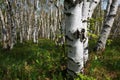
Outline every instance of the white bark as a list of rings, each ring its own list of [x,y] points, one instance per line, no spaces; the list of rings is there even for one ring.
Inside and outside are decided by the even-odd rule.
[[[20,43],[23,43],[23,40],[24,36],[23,38],[24,34],[24,30],[23,21],[23,6],[22,8],[23,5],[22,4],[24,3],[20,2],[21,3],[20,8],[21,6],[20,11],[21,9],[20,16]]]
[[[85,38],[83,46],[84,48],[84,62],[86,63],[88,59],[88,39],[87,30],[88,22],[87,24],[88,18],[90,19],[91,18],[94,11],[98,4],[99,4],[100,0],[91,0],[91,2],[87,2],[87,0],[83,0],[83,5],[82,18],[82,22],[84,23],[82,23],[84,27],[85,31],[85,35],[84,36]]]
[[[66,33],[66,37],[68,49],[67,53],[68,51],[68,64],[67,69],[68,67],[68,73],[73,76],[75,75],[73,74],[79,74],[77,73],[83,72],[84,63],[83,62],[83,43],[82,38],[81,40],[79,36],[82,36],[78,33],[81,33],[82,28],[83,30],[82,21],[82,3],[78,4],[78,2],[75,6],[69,9],[65,10],[66,17],[65,21]],[[66,6],[68,5],[66,4],[65,4]]]
[[[99,4],[100,0],[91,0],[89,8],[89,12],[88,15],[89,13],[89,18],[91,18],[94,11],[97,5]]]
[[[95,49],[97,51],[101,51],[99,50],[103,51],[105,48],[106,42],[111,30],[115,17],[117,12],[119,0],[112,0],[112,4],[111,2],[109,13],[106,18],[104,23],[103,28],[101,32],[100,37],[98,41],[97,45]],[[108,9],[109,9],[109,8],[108,7]]]
[[[27,36],[27,40],[29,40],[33,37],[31,36],[32,34],[32,22],[31,24],[32,20],[32,16],[34,12],[34,9],[31,7],[28,12],[29,14],[28,27]]]
[[[12,4],[11,1],[7,0],[6,0],[7,8],[7,17],[8,21],[7,22],[8,31],[9,35],[8,33],[9,37],[8,35],[9,38],[8,43],[8,49],[12,49],[16,41],[16,37],[15,39],[16,35],[16,28],[14,18],[13,14],[14,16],[14,14],[12,10],[13,6],[12,8]]]
[[[3,48],[7,48],[6,39],[7,41],[7,33],[5,25],[4,18],[1,8],[0,9],[0,14],[2,25],[2,29],[1,27],[2,31],[2,35],[1,33],[2,36]]]
[[[74,77],[74,75],[78,73],[83,72],[84,65],[88,59],[88,43],[87,28],[88,22],[87,24],[88,18],[91,18],[94,10],[99,2],[101,1],[99,0],[92,0],[92,3],[86,1],[88,0],[83,0],[83,2],[79,0],[74,0],[76,1],[70,0],[72,1],[66,0],[65,1],[65,6],[64,4],[65,10],[65,32],[67,45],[68,49],[67,54],[68,52],[68,64],[67,69],[68,67],[68,73]]]
[[[35,17],[34,28],[33,37],[33,41],[34,43],[38,43],[38,13],[37,15],[38,5],[39,1],[37,0],[38,1],[34,1],[35,11],[34,15]]]
[[[107,8],[106,13],[106,18],[108,16],[110,11],[110,7],[112,3],[112,0],[108,0]]]
[[[83,55],[84,57],[84,62],[86,63],[88,59],[88,39],[87,30],[87,26],[88,22],[87,24],[88,14],[87,13],[89,12],[89,8],[90,2],[87,2],[87,0],[84,0],[82,10],[82,24],[85,30],[84,36],[85,38],[83,45],[84,49]]]

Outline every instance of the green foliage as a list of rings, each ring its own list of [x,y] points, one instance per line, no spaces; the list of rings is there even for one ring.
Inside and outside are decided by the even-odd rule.
[[[96,18],[93,18],[89,19],[90,26],[89,30],[90,30],[94,31],[95,29],[95,23],[97,22],[101,22],[103,19],[100,17]]]
[[[61,59],[62,58],[61,55],[63,55],[63,52],[59,46],[56,47],[54,42],[49,40],[43,39],[42,41],[42,38],[39,42],[39,44],[34,44],[30,41],[22,44],[20,43],[17,44],[13,50],[9,51],[5,51],[0,49],[0,75],[0,79],[5,80],[37,80],[44,80],[48,78],[49,79],[56,78],[54,77],[58,78],[62,77],[60,73],[62,71],[60,67],[62,66],[61,63],[62,62]]]
[[[86,66],[85,72],[86,70],[86,75],[90,76],[98,80],[104,80],[102,79],[107,80],[118,80],[120,79],[119,74],[120,76],[120,67],[119,63],[120,65],[120,59],[119,61],[120,57],[120,50],[119,48],[120,44],[118,39],[116,40],[112,40],[109,45],[107,45],[105,52],[102,54],[97,54],[93,52],[91,53],[90,57],[89,62]],[[92,40],[88,42],[90,42],[90,47],[93,48],[92,44],[93,45],[95,44],[95,42],[94,44]]]
[[[77,78],[74,80],[97,80],[91,77],[86,76],[82,74],[79,74]]]
[[[1,49],[1,45],[0,48],[0,80],[67,80],[63,74],[66,67],[66,58],[64,53],[62,49],[63,49],[62,47],[58,46],[55,45],[54,41],[47,40],[45,39],[41,39],[38,44],[33,44],[32,41],[27,42],[22,44],[20,43],[19,43],[15,46],[13,50],[9,51],[5,51]],[[120,46],[119,40],[114,40],[108,45],[107,46],[106,50],[103,54],[99,55],[98,55],[93,52],[90,53],[89,61],[88,62],[86,66],[85,64],[85,74],[78,74],[78,77],[73,80],[118,80],[120,79],[119,74],[120,76]],[[93,48],[93,46],[95,43],[92,39],[89,43],[90,48]]]
[[[99,38],[98,37],[98,35],[88,32],[88,35],[95,39]]]
[[[0,0],[0,7],[1,5],[2,3],[3,5],[4,0]]]
[[[89,25],[88,30],[88,35],[91,37],[89,38],[97,39],[99,36],[99,31],[98,31],[95,29],[102,27],[97,23],[101,23],[103,19],[100,17],[96,18],[92,18],[88,20],[89,24],[88,27]]]
[[[108,39],[107,41],[107,45],[110,45],[111,44],[113,40],[112,39]]]

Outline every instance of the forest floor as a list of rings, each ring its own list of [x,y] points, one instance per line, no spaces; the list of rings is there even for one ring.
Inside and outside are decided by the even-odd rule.
[[[13,50],[8,51],[4,50],[0,47],[0,80],[67,80],[65,79],[64,78],[64,72],[66,68],[66,60],[67,58],[65,52],[64,53],[65,49],[61,46],[56,46],[54,42],[50,40],[44,39],[40,39],[38,44],[33,44],[32,41],[26,42],[21,44],[21,43],[16,44]],[[96,54],[96,53],[91,51],[89,61],[88,61],[86,66],[85,67],[85,77],[84,75],[80,75],[80,78],[75,79],[78,80],[116,80],[120,80],[120,43],[118,40],[114,40],[108,42],[106,49],[102,54]],[[93,39],[91,43],[91,40],[89,43],[90,51],[93,47],[94,44],[95,46],[95,42]]]

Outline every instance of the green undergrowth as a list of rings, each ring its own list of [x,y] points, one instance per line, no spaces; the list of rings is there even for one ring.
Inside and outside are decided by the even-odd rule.
[[[13,49],[14,50],[8,51],[10,50],[2,50],[0,47],[0,80],[69,80],[65,78],[66,61],[66,57],[64,53],[64,48],[61,46],[56,46],[54,42],[54,41],[49,40],[45,39],[40,39],[38,44],[35,44],[30,41],[23,43],[17,43]],[[119,40],[113,40],[107,47],[105,51],[101,54],[97,54],[94,52],[90,52],[90,55],[89,60],[85,66],[85,75],[79,74],[77,78],[74,80],[120,80],[120,45]],[[90,49],[94,47],[92,46],[95,45],[95,41],[92,41],[92,39],[89,43]]]
[[[19,43],[12,49],[14,50],[9,51],[1,50],[0,48],[0,80],[49,80],[56,77],[57,76],[61,77],[61,73],[60,72],[62,71],[62,67],[64,67],[64,64],[61,63],[64,63],[65,62],[64,58],[63,51],[62,47],[56,46],[53,41],[45,39],[41,39],[40,41],[39,39],[39,44],[34,44],[30,41],[25,43]],[[63,62],[62,61],[63,59]]]
[[[85,70],[85,74],[95,78],[95,79],[100,80],[120,80],[120,44],[119,39],[114,39],[116,40],[112,40],[112,42],[108,44],[107,42],[106,48],[104,52],[100,54],[100,53],[98,54],[94,52],[91,52],[90,55],[89,60],[86,66]],[[94,41],[91,40],[90,43],[90,50],[93,49],[94,46],[92,45],[95,45]]]

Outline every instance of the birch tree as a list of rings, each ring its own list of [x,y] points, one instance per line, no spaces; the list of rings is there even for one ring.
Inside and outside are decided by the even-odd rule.
[[[83,44],[84,50],[83,54],[84,58],[84,63],[85,63],[87,62],[89,54],[88,53],[88,34],[87,36],[88,31],[87,31],[90,26],[89,22],[88,24],[88,19],[91,19],[94,11],[98,4],[99,4],[100,0],[91,0],[88,2],[87,0],[83,0],[82,14],[82,22],[83,26],[85,29],[85,40]],[[84,65],[85,65],[85,64],[84,64]]]
[[[1,36],[3,48],[6,49],[7,47],[7,42],[6,44],[7,38],[7,29],[6,28],[4,19],[5,19],[3,15],[3,13],[1,9],[0,7],[0,11],[1,23],[2,24],[1,28],[2,26],[1,30],[1,34],[2,38]]]
[[[104,51],[107,40],[110,33],[111,29],[113,25],[114,20],[117,12],[119,0],[108,0],[107,12],[105,21],[103,27],[103,29],[102,30],[99,38],[97,44],[95,48],[96,51]]]
[[[111,34],[112,39],[118,38],[120,34],[120,25],[119,27],[120,23],[120,7],[119,5],[116,17],[113,25],[115,27],[112,27]]]
[[[88,15],[90,14],[88,14],[90,2],[87,2],[87,0],[84,0],[82,10],[82,26],[84,27],[85,31],[84,35],[85,41],[83,43],[83,50],[84,48],[83,55],[84,63],[86,63],[88,59],[88,43],[87,30],[87,26],[88,22],[87,24]]]
[[[68,61],[67,66],[67,70],[68,74],[69,74],[74,77],[77,75],[75,74],[83,73],[84,67],[84,65],[88,59],[88,45],[87,28],[87,19],[92,17],[92,14],[95,8],[100,1],[101,0],[92,0],[91,2],[87,2],[87,0],[65,0],[64,5],[65,21],[65,30],[66,44],[68,48],[67,51]]]
[[[16,35],[16,27],[14,17],[15,16],[13,12],[14,10],[13,11],[12,1],[6,0],[7,6],[7,19],[8,17],[7,27],[10,29],[8,31],[9,35],[8,33],[9,37],[8,35],[9,39],[9,43],[8,46],[11,50],[12,49],[16,42],[16,37],[15,39]]]
[[[33,37],[33,41],[34,43],[38,43],[38,13],[37,15],[38,5],[39,1],[38,0],[34,0],[34,11],[35,9],[34,14],[34,26]]]
[[[80,38],[81,35],[79,34],[82,30],[83,29],[81,18],[82,20],[82,14],[81,16],[82,12],[82,2],[79,0],[80,1],[76,1],[70,0],[72,1],[66,0],[65,1],[65,12],[66,18],[65,22],[66,30],[66,37],[68,49],[67,53],[68,51],[68,64],[67,69],[68,67],[68,73],[71,75],[75,76],[75,74],[82,72],[83,72],[83,65],[84,67],[83,60],[83,40],[84,39]],[[81,41],[79,40],[81,39]]]
[[[52,1],[44,0],[40,0],[42,1],[36,0],[0,0],[0,21],[1,27],[0,25],[1,34],[0,36],[2,43],[3,48],[13,48],[13,47],[16,42],[16,38],[18,42],[19,41],[21,42],[19,43],[27,42],[25,41],[31,40],[35,43],[38,43],[38,38],[45,38],[53,40],[56,40],[57,37],[60,32],[60,26],[61,18],[63,14],[62,10],[63,6],[63,3],[61,8],[60,0],[55,0],[51,2]]]
[[[15,6],[12,6],[12,4],[10,0],[7,0],[3,2],[7,5],[3,7],[6,9],[4,9],[4,13],[3,15],[2,8],[0,8],[0,14],[2,25],[2,36],[3,48],[6,49],[12,49],[16,41],[15,37],[16,35],[16,29],[15,31],[16,27],[15,24],[14,15],[13,10],[14,12],[13,7]]]

